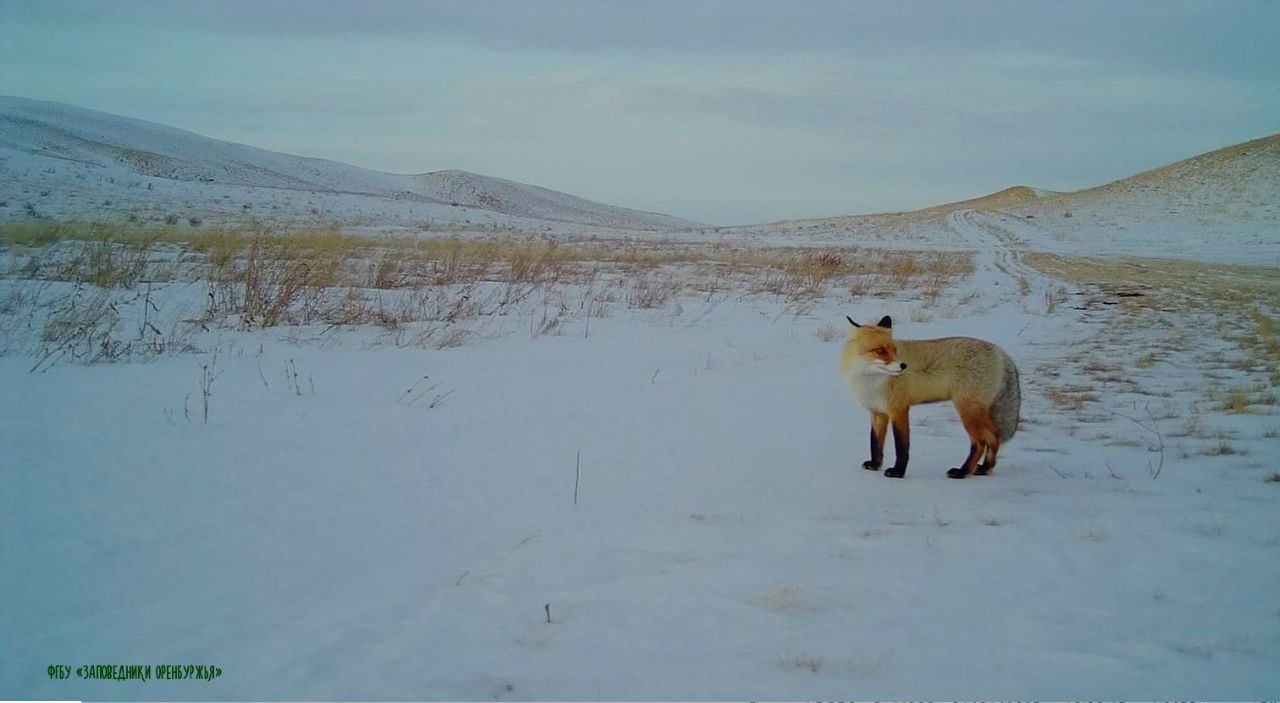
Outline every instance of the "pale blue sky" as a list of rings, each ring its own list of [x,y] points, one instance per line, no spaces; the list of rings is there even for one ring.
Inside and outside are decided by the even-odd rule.
[[[261,147],[404,173],[456,168],[532,183],[601,201],[723,224],[912,208],[977,195],[1017,183],[1063,190],[1095,185],[1204,151],[1280,131],[1280,2],[596,2],[36,2],[0,0],[0,94],[55,100],[154,121]]]

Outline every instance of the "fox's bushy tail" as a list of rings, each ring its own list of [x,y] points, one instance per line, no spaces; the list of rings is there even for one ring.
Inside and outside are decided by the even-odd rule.
[[[992,405],[992,418],[999,432],[1001,443],[1008,442],[1015,435],[1020,418],[1020,410],[1021,400],[1019,372],[1013,360],[1005,354],[1004,375],[1001,388]]]

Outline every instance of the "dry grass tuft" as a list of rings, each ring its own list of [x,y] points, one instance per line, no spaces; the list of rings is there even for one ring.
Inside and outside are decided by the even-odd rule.
[[[828,343],[836,340],[840,336],[838,328],[829,321],[815,331],[815,335],[822,343]]]
[[[1100,398],[1099,394],[1087,387],[1071,385],[1063,386],[1049,386],[1044,389],[1043,393],[1046,399],[1057,408],[1063,410],[1081,410],[1087,402],[1097,402]]]
[[[1214,443],[1206,446],[1201,450],[1201,454],[1208,456],[1217,456],[1238,455],[1246,453],[1243,449],[1238,448],[1231,444],[1229,440],[1223,438]]]
[[[654,309],[663,308],[679,294],[683,286],[681,282],[673,278],[651,274],[643,274],[633,279],[626,298],[628,307],[642,309]]]
[[[1220,407],[1221,409],[1234,414],[1246,414],[1250,412],[1249,404],[1249,398],[1246,393],[1238,391],[1234,391],[1228,393],[1222,401]]]
[[[77,269],[80,280],[101,288],[133,288],[141,278],[146,268],[148,252],[145,244],[122,245],[100,240],[91,243],[84,258],[77,258],[71,265]]]
[[[193,238],[191,245],[195,251],[206,254],[209,262],[215,272],[225,271],[247,246],[248,237],[239,232],[217,231],[207,231]]]
[[[306,324],[318,317],[318,305],[328,290],[337,287],[339,267],[348,248],[340,239],[322,239],[306,242],[297,242],[287,239],[255,238],[250,242],[243,270],[243,306],[241,312],[245,324],[271,328],[286,321]]]

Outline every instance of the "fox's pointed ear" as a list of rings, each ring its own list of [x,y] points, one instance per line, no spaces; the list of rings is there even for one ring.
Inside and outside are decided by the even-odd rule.
[[[860,327],[860,325],[853,320],[850,316],[846,316],[846,318],[851,325],[855,327]]]
[[[882,317],[878,324],[879,327],[886,328],[892,328],[892,322],[891,317],[887,315]]]

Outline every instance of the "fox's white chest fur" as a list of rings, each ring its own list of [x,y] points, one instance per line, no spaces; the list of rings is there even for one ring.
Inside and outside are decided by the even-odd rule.
[[[845,374],[846,384],[857,401],[870,411],[885,413],[885,404],[884,386],[889,377],[884,374],[855,366]]]

